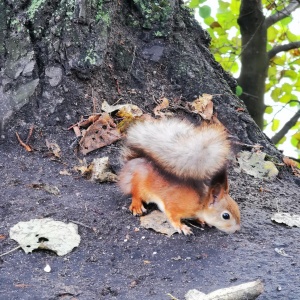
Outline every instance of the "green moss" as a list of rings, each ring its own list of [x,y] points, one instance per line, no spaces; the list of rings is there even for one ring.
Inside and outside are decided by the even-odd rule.
[[[45,1],[46,0],[32,0],[30,5],[27,11],[29,18],[30,19],[32,20],[34,18],[35,14],[37,11]]]
[[[170,4],[170,0],[159,0],[155,1],[141,0],[134,0],[134,2],[137,7],[141,13],[143,17],[144,21],[143,22],[143,27],[148,29],[152,29],[154,25],[157,25],[161,27],[161,31],[163,31],[163,26],[164,28],[165,24],[169,19],[172,12],[172,9]]]
[[[103,4],[103,0],[95,0],[95,2],[94,4],[96,8],[97,13],[96,14],[95,18],[96,22],[100,21],[101,20],[107,25],[111,24],[110,23],[110,17],[109,13],[104,10]]]
[[[90,64],[91,65],[96,65],[97,61],[99,58],[99,57],[94,50],[95,49],[91,49],[87,50],[87,53],[85,59],[84,57],[84,61]]]

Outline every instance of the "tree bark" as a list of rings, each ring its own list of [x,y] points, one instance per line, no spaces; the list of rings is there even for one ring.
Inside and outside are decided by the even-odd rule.
[[[240,9],[240,15],[238,21],[242,35],[241,72],[238,81],[239,85],[243,88],[243,93],[241,97],[248,109],[250,114],[260,128],[263,128],[263,118],[265,107],[264,103],[265,83],[268,66],[268,57],[266,52],[267,32],[267,28],[264,22],[264,16],[262,12],[262,8],[261,1],[253,0],[243,0]]]
[[[75,123],[83,116],[100,111],[102,101],[137,104],[146,111],[151,112],[152,108],[161,97],[167,97],[171,103],[176,103],[176,99],[191,101],[204,93],[215,95],[213,99],[215,112],[234,137],[247,144],[260,143],[273,153],[278,153],[274,147],[256,125],[245,110],[240,109],[244,105],[234,94],[236,83],[215,61],[208,49],[210,39],[179,0],[162,0],[154,2],[142,0],[124,1],[99,1],[89,0],[72,2],[55,0],[51,2],[43,1],[35,2],[21,1],[12,6],[8,1],[4,1],[4,8],[1,12],[7,20],[5,30],[6,34],[3,40],[4,49],[0,54],[0,59],[2,71],[0,75],[2,83],[0,93],[3,104],[0,110],[0,120],[2,131],[2,138],[13,136],[15,131],[24,132],[33,124],[47,132]],[[263,77],[266,70],[263,53],[261,44],[255,53],[257,63]],[[255,80],[245,72],[253,69],[252,64],[245,62],[241,78],[241,83]],[[246,43],[256,44],[251,40],[253,28],[249,29],[243,42],[245,53],[250,51]],[[256,19],[256,30],[260,29],[262,17],[258,9],[250,17]],[[247,29],[251,25],[242,15],[239,22]],[[264,90],[263,83],[257,96],[261,98]],[[244,89],[251,95],[252,89]],[[259,35],[263,37],[264,31]]]

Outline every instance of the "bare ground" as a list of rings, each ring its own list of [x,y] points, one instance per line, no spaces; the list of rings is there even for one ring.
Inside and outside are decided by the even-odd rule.
[[[169,299],[168,292],[179,299],[184,299],[185,292],[194,288],[207,292],[261,278],[265,284],[265,291],[258,299],[300,299],[299,275],[299,228],[292,228],[272,223],[271,216],[276,210],[300,213],[299,196],[299,188],[292,177],[286,173],[281,175],[281,179],[273,182],[265,182],[244,174],[237,173],[233,165],[230,169],[231,194],[240,205],[242,216],[242,230],[230,236],[213,228],[194,229],[194,236],[174,235],[170,238],[161,234],[140,227],[138,218],[131,215],[128,209],[130,199],[122,196],[115,183],[98,184],[88,181],[71,170],[79,162],[70,146],[73,138],[72,134],[58,128],[56,132],[46,138],[54,140],[62,147],[62,161],[52,161],[43,147],[32,153],[28,153],[14,141],[8,142],[0,146],[1,199],[0,204],[1,223],[0,228],[0,252],[4,253],[18,245],[8,237],[9,229],[18,222],[38,218],[48,217],[65,222],[74,221],[79,223],[79,231],[82,240],[80,246],[64,257],[59,257],[51,251],[36,251],[26,255],[21,249],[0,258],[0,299],[90,299]],[[112,145],[87,157],[88,162],[93,157],[109,155],[114,169],[118,170],[118,145]],[[31,187],[31,183],[43,183],[57,186],[60,190],[60,195],[56,196]],[[289,257],[279,255],[274,248],[283,248]],[[73,174],[67,177],[58,173],[65,168]],[[51,267],[51,272],[47,273],[43,270],[47,262]]]

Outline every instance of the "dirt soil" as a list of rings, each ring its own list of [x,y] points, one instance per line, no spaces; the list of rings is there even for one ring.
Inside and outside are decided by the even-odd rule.
[[[175,234],[171,237],[142,228],[139,224],[139,219],[131,215],[128,209],[130,198],[122,196],[115,183],[101,184],[90,182],[72,170],[79,162],[71,146],[74,134],[59,128],[53,135],[49,134],[48,139],[57,142],[62,150],[61,161],[53,161],[43,146],[33,153],[28,153],[13,140],[1,145],[0,152],[1,193],[0,208],[1,219],[0,232],[0,252],[3,253],[17,246],[17,243],[9,238],[9,231],[12,226],[21,221],[48,217],[65,222],[78,222],[82,243],[69,254],[61,257],[50,251],[39,250],[27,255],[20,249],[0,258],[0,300],[29,299],[171,299],[168,293],[179,299],[183,299],[187,290],[195,288],[207,293],[223,287],[227,287],[262,278],[265,285],[265,291],[258,299],[299,299],[300,294],[299,277],[299,228],[291,228],[271,222],[271,215],[277,211],[300,213],[299,188],[292,177],[286,174],[282,179],[271,182],[262,181],[245,174],[238,173],[234,165],[230,169],[231,194],[239,204],[242,212],[242,230],[230,236],[213,228],[193,229],[194,236]],[[119,168],[118,157],[119,143],[87,156],[87,162],[93,158],[108,155],[116,172]],[[57,186],[61,193],[57,196],[31,187],[32,183],[42,183]],[[60,170],[68,169],[72,176],[60,175]],[[274,250],[283,248],[288,256],[282,256]],[[51,272],[47,273],[43,270],[47,262],[51,267]],[[35,142],[43,144],[45,136]]]
[[[179,99],[191,101],[204,93],[214,95],[214,108],[218,118],[240,142],[248,144],[261,144],[268,155],[279,155],[247,113],[242,103],[235,95],[236,82],[214,60],[208,49],[209,37],[191,17],[190,12],[182,9],[179,1],[170,1],[160,18],[164,22],[158,28],[155,19],[148,25],[150,1],[97,1],[108,7],[110,22],[92,22],[87,26],[76,19],[66,18],[74,9],[65,1],[48,1],[38,11],[33,22],[26,22],[21,35],[7,40],[9,45],[22,44],[20,62],[33,63],[25,57],[36,57],[30,74],[21,74],[18,67],[7,82],[4,93],[14,104],[16,90],[28,103],[1,129],[0,152],[0,255],[19,245],[8,237],[10,228],[19,222],[46,217],[65,222],[78,223],[82,243],[69,254],[60,258],[54,252],[40,250],[26,255],[21,248],[0,258],[0,300],[30,300],[155,299],[171,299],[170,294],[181,300],[189,289],[197,289],[207,293],[222,288],[260,279],[264,281],[265,291],[258,299],[300,299],[299,270],[299,229],[273,223],[270,218],[275,211],[300,213],[299,192],[300,183],[287,172],[280,174],[280,178],[272,182],[263,181],[238,172],[234,163],[229,170],[231,194],[241,207],[242,230],[230,236],[213,228],[193,229],[194,236],[175,234],[171,237],[140,227],[139,219],[129,213],[130,198],[122,195],[115,183],[98,184],[89,181],[73,170],[83,157],[74,153],[74,133],[65,129],[93,111],[104,99],[111,103],[135,103],[149,113],[163,96],[174,102]],[[87,155],[86,160],[108,155],[115,173],[119,170],[119,142]],[[15,137],[16,130],[25,141],[31,123],[36,127],[31,143],[36,150],[30,154],[20,146]],[[10,9],[10,23],[13,33],[21,25],[13,20],[23,20],[23,8],[31,2],[21,1],[17,9]],[[46,139],[59,145],[62,151],[61,160],[52,160],[45,145]],[[61,192],[57,196],[32,187],[35,182],[56,186]],[[31,96],[25,93],[27,81],[35,83]],[[12,56],[5,66],[9,75],[11,62],[17,65]],[[279,255],[274,249],[283,249],[288,256]],[[43,271],[47,263],[51,266],[51,273]],[[67,169],[72,175],[61,175],[60,171]],[[90,17],[96,19],[96,8]],[[77,1],[82,5],[89,1]],[[142,10],[145,2],[147,10]]]

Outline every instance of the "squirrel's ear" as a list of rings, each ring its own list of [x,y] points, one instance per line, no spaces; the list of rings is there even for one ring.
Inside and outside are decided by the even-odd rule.
[[[216,185],[210,188],[209,195],[209,206],[212,206],[216,204],[219,200],[223,198],[224,194],[225,191],[223,186],[219,184],[216,184]]]
[[[210,185],[213,188],[219,185],[224,189],[224,191],[228,193],[229,191],[229,185],[228,183],[227,172],[225,168],[219,172],[212,177]]]

